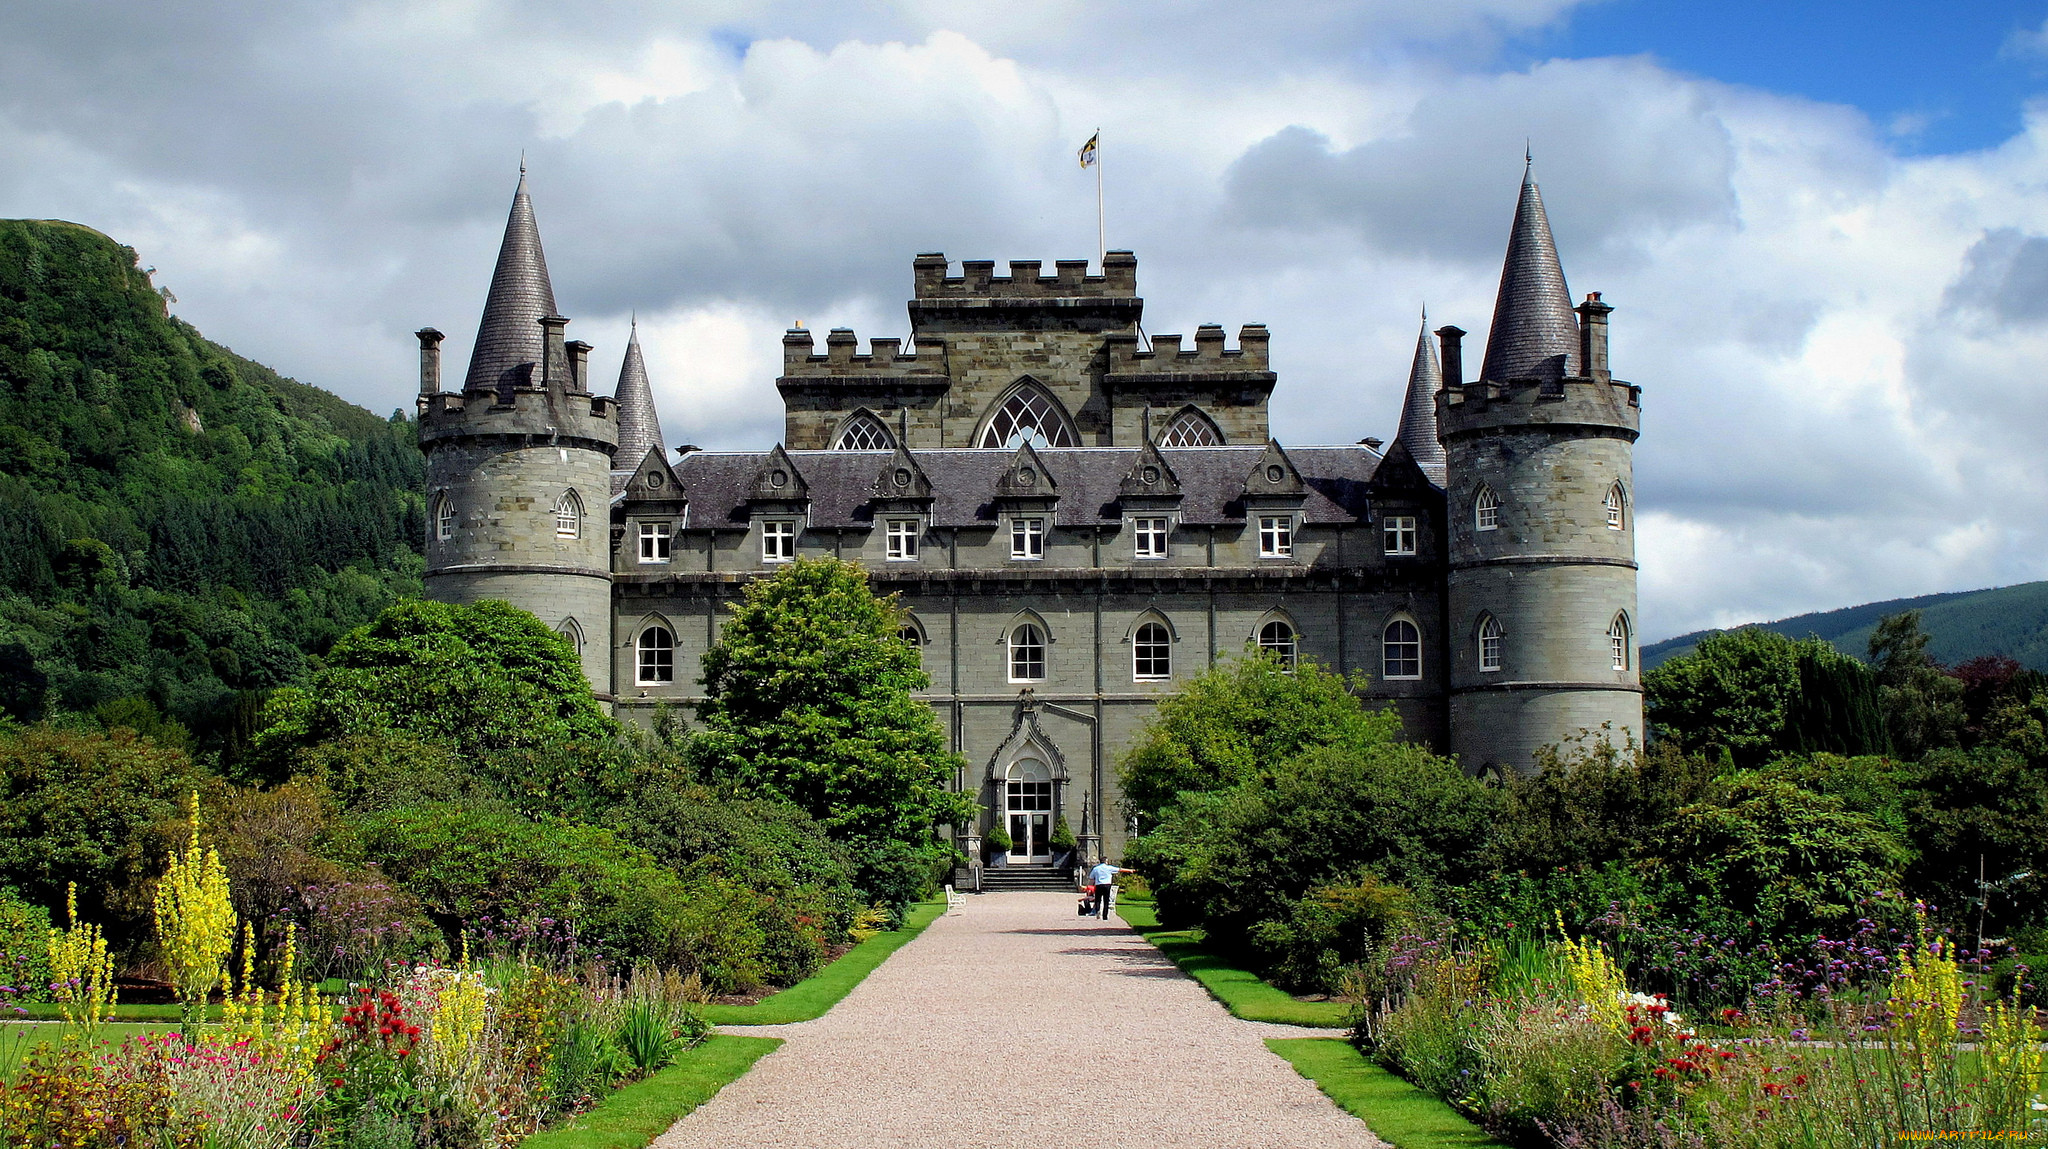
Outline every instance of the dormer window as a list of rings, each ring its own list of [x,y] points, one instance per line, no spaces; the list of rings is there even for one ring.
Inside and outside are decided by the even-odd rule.
[[[642,522],[638,524],[639,561],[644,564],[664,564],[670,562],[671,524],[664,522]]]
[[[1418,518],[1412,515],[1388,515],[1383,520],[1383,533],[1384,553],[1393,556],[1412,556],[1417,554],[1418,542]]]
[[[1131,520],[1133,536],[1134,558],[1144,560],[1164,559],[1168,557],[1169,520],[1165,517],[1139,517]]]
[[[1283,559],[1292,557],[1292,534],[1293,520],[1290,515],[1260,516],[1259,521],[1259,552],[1261,558]]]
[[[762,557],[764,563],[774,564],[791,562],[795,559],[796,539],[796,522],[788,520],[769,520],[761,523]]]
[[[1011,519],[1011,560],[1036,561],[1043,559],[1045,521],[1042,517],[1020,516]]]
[[[916,519],[891,519],[886,522],[886,556],[889,561],[915,561],[919,556],[919,543],[921,535],[921,522]]]

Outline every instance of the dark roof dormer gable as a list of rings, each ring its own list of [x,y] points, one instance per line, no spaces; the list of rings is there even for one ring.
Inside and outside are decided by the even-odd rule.
[[[1147,439],[1136,461],[1119,484],[1119,502],[1144,506],[1172,505],[1179,502],[1183,493],[1179,478],[1154,441]]]
[[[933,487],[928,477],[911,452],[899,444],[880,470],[870,489],[871,496],[877,504],[886,506],[927,505],[933,500]]]
[[[808,484],[782,445],[778,444],[770,453],[767,460],[757,474],[751,488],[748,502],[788,504],[809,502]]]
[[[1276,440],[1269,440],[1257,463],[1246,477],[1242,495],[1248,503],[1269,505],[1298,504],[1305,498],[1306,490],[1301,474],[1292,460]]]
[[[1009,464],[998,478],[994,496],[998,503],[1049,505],[1058,500],[1058,485],[1047,469],[1038,453],[1029,442],[1024,442],[1016,449]]]
[[[663,448],[649,446],[632,472],[624,492],[626,502],[633,503],[656,501],[682,502],[686,499],[685,489],[674,469],[665,461]]]

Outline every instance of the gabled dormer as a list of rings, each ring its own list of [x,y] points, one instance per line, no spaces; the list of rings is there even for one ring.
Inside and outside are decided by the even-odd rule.
[[[1263,453],[1244,481],[1243,496],[1248,505],[1263,506],[1299,506],[1305,498],[1306,489],[1300,473],[1284,449],[1274,440],[1269,440]]]
[[[1058,501],[1058,486],[1037,452],[1028,441],[1019,445],[996,484],[995,499],[999,506],[1032,507],[1049,508]]]
[[[748,498],[749,504],[791,507],[809,503],[808,485],[782,445],[778,444],[770,453],[766,461],[755,477]]]
[[[869,492],[878,509],[923,509],[928,507],[933,497],[932,484],[914,456],[899,444],[879,472]]]
[[[631,505],[652,502],[684,502],[686,498],[684,486],[673,468],[665,461],[663,448],[652,446],[646,449],[626,481],[623,492],[624,500]]]
[[[1140,451],[1137,460],[1119,483],[1119,502],[1127,507],[1168,509],[1178,505],[1183,493],[1179,478],[1153,441],[1148,440]]]

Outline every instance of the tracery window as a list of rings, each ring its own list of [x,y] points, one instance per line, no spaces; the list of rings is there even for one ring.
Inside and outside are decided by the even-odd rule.
[[[1011,682],[1032,682],[1045,680],[1046,675],[1045,634],[1036,624],[1027,622],[1014,627],[1009,637],[1009,677]]]
[[[1298,653],[1298,634],[1288,622],[1281,620],[1273,620],[1262,625],[1256,635],[1256,644],[1262,652],[1271,653],[1285,668],[1292,669],[1297,665]]]
[[[1168,448],[1213,446],[1222,445],[1225,440],[1213,421],[1197,408],[1191,406],[1183,409],[1170,420],[1158,441],[1159,446]]]
[[[1027,442],[1037,448],[1079,446],[1079,438],[1057,400],[1042,387],[1027,384],[1016,388],[997,410],[984,430],[980,444],[983,448],[1015,448]]]
[[[642,630],[637,642],[637,682],[644,685],[672,683],[674,679],[674,636],[667,628],[657,625]]]
[[[884,425],[872,415],[862,412],[853,417],[842,431],[833,448],[840,450],[891,450],[895,445],[893,437]]]
[[[1619,531],[1625,528],[1625,498],[1621,484],[1617,481],[1609,490],[1603,501],[1607,527],[1611,530]]]
[[[1409,619],[1396,619],[1387,624],[1383,632],[1383,674],[1386,679],[1418,679],[1421,675],[1421,639],[1418,626]]]
[[[1478,669],[1482,672],[1496,672],[1502,670],[1502,629],[1498,621],[1490,614],[1482,619],[1478,632]]]
[[[435,530],[437,540],[446,541],[454,537],[456,521],[456,513],[453,501],[445,493],[437,497],[437,507],[435,517]]]
[[[1499,528],[1499,500],[1489,486],[1482,485],[1474,501],[1474,526],[1477,531],[1491,531]]]
[[[1133,678],[1139,681],[1171,679],[1170,633],[1166,627],[1156,622],[1147,622],[1136,629],[1133,645]]]
[[[573,490],[565,493],[558,501],[554,509],[555,523],[555,533],[558,538],[572,539],[580,537],[580,531],[583,514],[582,503]]]
[[[1612,669],[1619,671],[1629,670],[1631,656],[1629,626],[1625,613],[1618,613],[1612,622],[1608,631],[1612,664]]]

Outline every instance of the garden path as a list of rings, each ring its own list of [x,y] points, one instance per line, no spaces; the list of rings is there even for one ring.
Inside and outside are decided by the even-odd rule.
[[[786,1037],[786,1043],[655,1141],[652,1149],[725,1149],[731,1145],[809,1147],[1024,1145],[1229,1149],[1380,1147],[1382,1143],[1263,1045],[1264,1036],[1306,1036],[1316,1031],[1238,1021],[1124,923],[1075,917],[1073,895],[1017,893],[971,897],[961,911],[940,918],[870,975],[824,1017],[801,1024],[728,1030]]]

